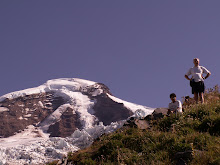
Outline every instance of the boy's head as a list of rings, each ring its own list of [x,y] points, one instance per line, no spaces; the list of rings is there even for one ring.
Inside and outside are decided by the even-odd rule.
[[[175,102],[176,100],[176,94],[175,93],[171,93],[170,96],[170,100],[171,98],[172,102]]]
[[[175,97],[176,97],[176,94],[175,93],[171,93],[170,96],[170,98]]]

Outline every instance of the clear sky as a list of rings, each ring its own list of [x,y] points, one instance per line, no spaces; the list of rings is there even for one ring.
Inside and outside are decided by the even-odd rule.
[[[193,66],[193,58],[197,57],[200,58],[200,65],[205,66],[212,74],[209,79],[205,80],[206,87],[209,88],[219,83],[220,77],[220,0],[186,0],[182,1],[178,0],[65,0],[0,0],[0,51],[1,61],[0,68],[1,74],[0,87],[0,95],[15,91],[38,86],[51,79],[62,78],[80,78],[103,83],[107,85],[115,96],[124,100],[151,107],[167,107],[170,100],[168,95],[174,91],[177,95],[177,99],[187,95],[192,96],[189,82],[183,77],[189,68]]]

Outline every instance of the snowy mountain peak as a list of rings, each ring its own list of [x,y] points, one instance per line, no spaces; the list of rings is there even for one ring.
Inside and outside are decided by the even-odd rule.
[[[76,78],[60,78],[62,79],[57,79],[49,80],[45,83],[44,84],[34,88],[31,88],[14,92],[9,93],[0,97],[0,102],[4,100],[5,99],[13,99],[19,97],[40,93],[44,93],[54,91],[52,92],[57,92],[58,94],[62,94],[62,92],[65,96],[66,91],[79,92],[85,92],[91,88],[93,88],[94,92],[93,95],[100,94],[103,92],[99,87],[103,86],[99,83],[94,82],[92,81]]]
[[[0,97],[0,116],[1,120],[0,127],[0,156],[0,160],[5,160],[8,164],[11,159],[19,159],[19,162],[26,163],[36,161],[34,156],[27,156],[28,153],[24,153],[25,156],[21,158],[19,155],[15,155],[15,152],[19,152],[21,146],[26,147],[25,143],[33,145],[35,155],[39,154],[38,161],[43,162],[49,158],[41,157],[41,155],[48,155],[50,157],[57,158],[61,156],[64,151],[66,152],[78,147],[80,148],[91,144],[92,140],[105,132],[113,131],[122,125],[123,121],[132,115],[138,110],[143,115],[147,115],[153,112],[153,108],[151,108],[135,104],[124,101],[113,96],[110,92],[108,87],[101,83],[75,78],[64,78],[58,79],[50,80],[40,86],[10,93]],[[37,145],[51,145],[50,149],[36,150],[36,141],[40,141]],[[13,141],[14,145],[11,143],[7,147],[8,141]],[[28,140],[31,133],[32,135],[31,142]],[[62,145],[57,147],[56,144],[64,144]],[[18,137],[22,137],[20,142]],[[8,156],[5,152],[10,153]]]

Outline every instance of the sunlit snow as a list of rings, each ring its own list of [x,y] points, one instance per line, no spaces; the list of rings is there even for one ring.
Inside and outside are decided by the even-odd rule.
[[[6,98],[12,99],[15,98],[22,96],[34,94],[47,92],[52,91],[59,91],[63,89],[65,90],[66,89],[72,91],[78,91],[81,89],[91,85],[93,85],[97,82],[75,78],[61,78],[63,79],[59,79],[49,80],[44,84],[40,86],[33,88],[31,88],[15,92],[10,93],[2,96],[0,97],[0,101],[2,101]]]

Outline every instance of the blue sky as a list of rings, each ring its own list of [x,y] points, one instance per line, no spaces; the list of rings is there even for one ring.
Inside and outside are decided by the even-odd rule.
[[[220,67],[219,63],[220,59],[220,1],[216,0],[209,1],[207,0],[186,0],[182,1],[172,0],[140,0],[136,1],[132,0],[82,0],[67,0],[63,1],[53,0],[41,0],[35,1],[31,0],[2,0],[0,3],[0,49],[1,63],[0,68],[1,72],[0,91],[0,95],[15,91],[38,86],[51,79],[62,78],[80,78],[103,83],[107,85],[115,96],[130,102],[152,107],[167,107],[169,101],[169,93],[176,92],[178,100],[183,96],[189,95],[192,96],[188,81],[183,76],[193,64],[192,60],[196,57],[200,58],[200,65],[204,66],[213,73],[205,82],[207,88],[210,88],[219,83],[220,77]]]

